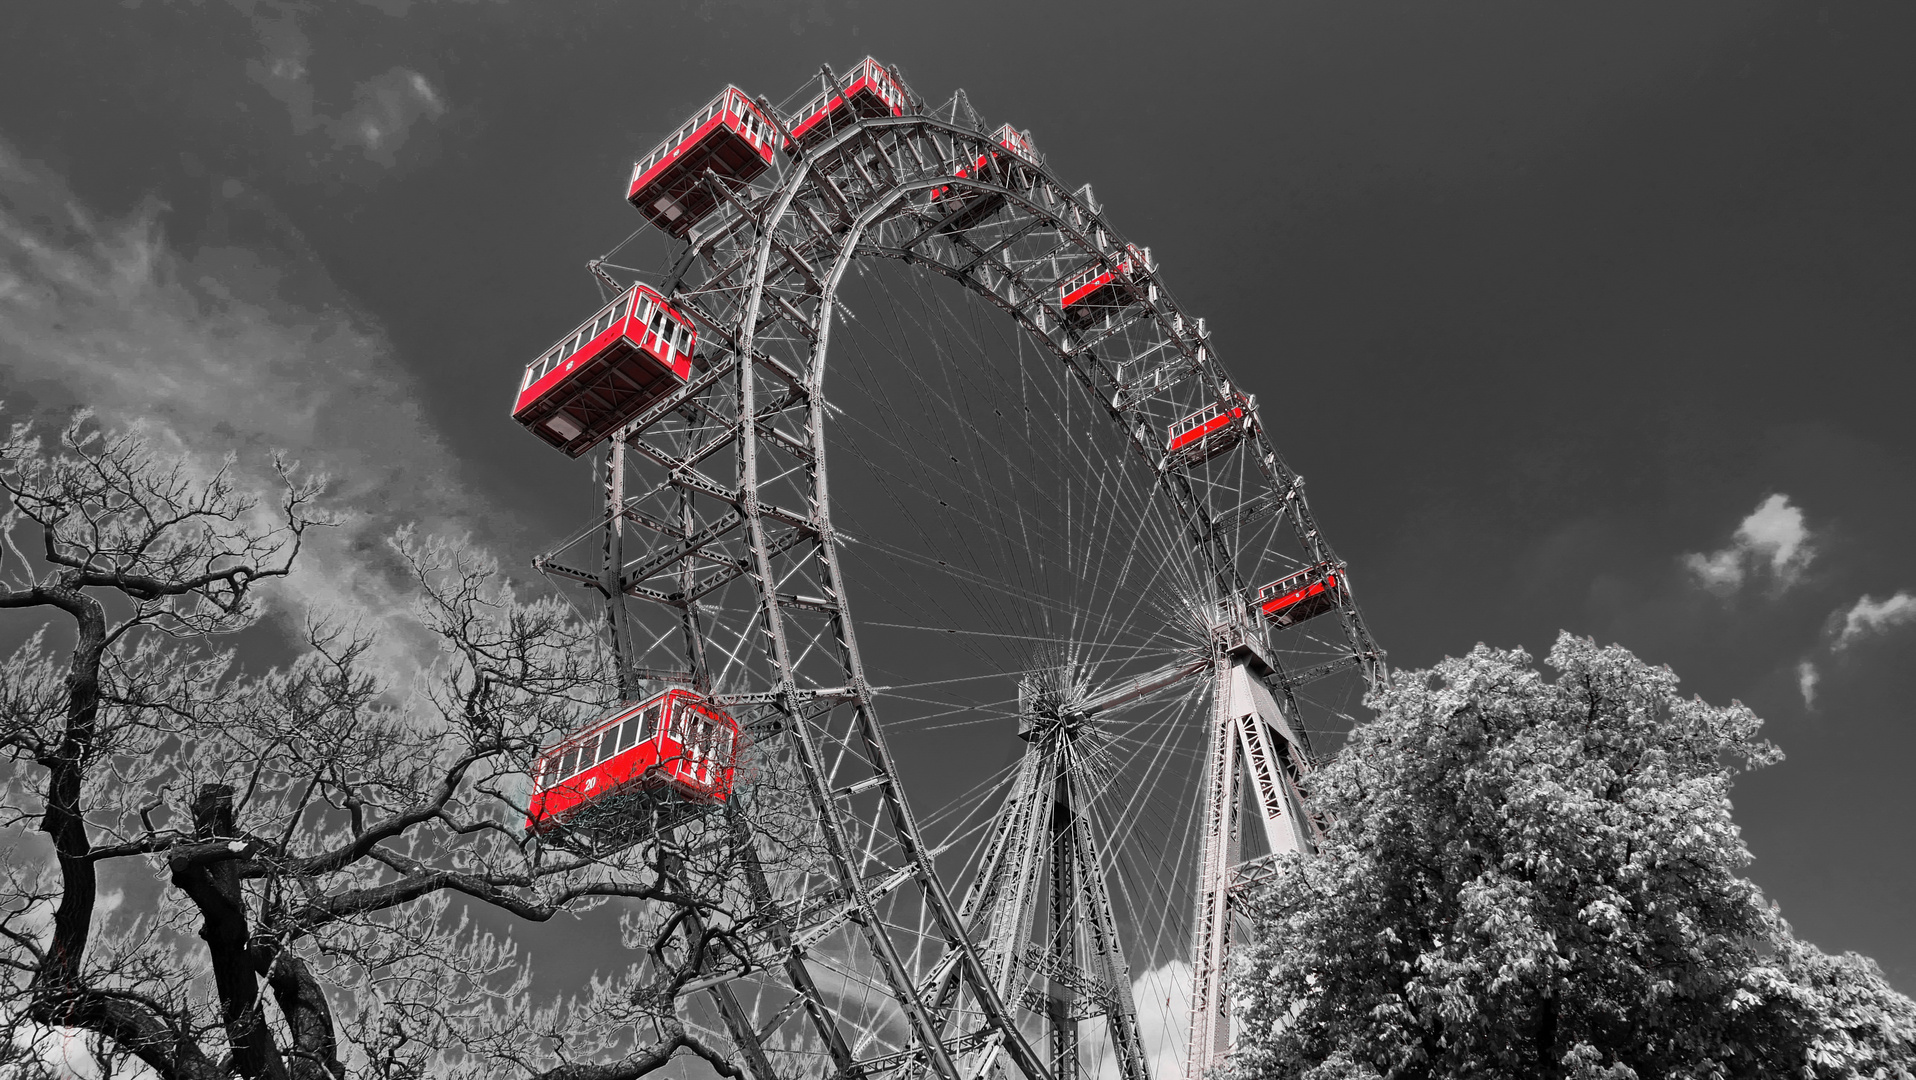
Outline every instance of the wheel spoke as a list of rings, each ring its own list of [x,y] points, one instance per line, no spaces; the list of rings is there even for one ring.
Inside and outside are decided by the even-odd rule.
[[[1086,189],[1065,189],[1010,129],[983,135],[961,94],[945,105],[817,127],[804,151],[725,188],[693,228],[665,290],[699,321],[698,375],[615,437],[615,493],[602,527],[578,533],[540,565],[615,593],[608,621],[632,678],[678,678],[731,704],[751,738],[749,778],[732,801],[743,857],[736,924],[758,966],[725,983],[747,1023],[700,1017],[714,1039],[756,1042],[780,1075],[902,1070],[968,1079],[999,1061],[1032,1080],[1108,1071],[1132,1080],[1213,1062],[1173,1018],[1205,932],[1193,916],[1236,848],[1238,806],[1205,800],[1218,776],[1238,770],[1225,724],[1335,736],[1381,659],[1293,475],[1264,433],[1291,403],[1263,411],[1226,377],[1203,324],[1180,310],[1143,252],[1122,242]],[[1278,628],[1252,604],[1257,587],[1309,567],[1335,568],[1330,604],[1309,627]],[[1295,779],[1312,761],[1303,742],[1280,746],[1259,791],[1291,783],[1282,814],[1303,814]],[[1107,281],[1066,311],[1058,282],[1093,278]],[[819,109],[844,89],[821,84],[785,105]],[[1181,443],[1179,426],[1194,414],[1227,418]],[[1219,972],[1198,964],[1199,996]]]

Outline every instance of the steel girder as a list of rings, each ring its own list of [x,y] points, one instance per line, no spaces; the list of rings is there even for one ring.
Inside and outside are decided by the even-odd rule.
[[[760,747],[790,768],[825,857],[797,872],[760,868],[746,874],[757,914],[758,962],[714,980],[759,980],[761,1029],[731,1033],[743,1043],[770,1040],[794,1017],[807,1016],[839,1076],[904,1069],[975,1080],[1003,1059],[1031,1080],[1048,1077],[1006,1001],[1019,956],[974,946],[978,919],[1010,919],[1021,942],[1033,917],[1033,839],[1053,851],[1054,929],[1088,927],[1102,968],[1079,988],[1103,986],[1127,1076],[1143,1076],[1122,943],[1105,897],[1096,839],[1074,807],[1069,745],[1034,750],[999,823],[992,883],[954,905],[943,887],[907,804],[864,673],[837,552],[825,458],[826,401],[823,391],[839,281],[859,258],[896,258],[960,282],[1000,310],[1067,367],[1154,474],[1211,577],[1211,603],[1235,636],[1261,643],[1257,673],[1222,651],[1190,670],[1212,670],[1217,683],[1197,956],[1214,1006],[1194,1011],[1194,1046],[1216,1044],[1216,1024],[1197,1040],[1197,1013],[1215,1016],[1229,921],[1221,913],[1236,847],[1238,761],[1247,761],[1265,823],[1306,821],[1296,780],[1310,758],[1276,701],[1294,702],[1291,677],[1244,597],[1267,560],[1246,537],[1256,519],[1282,515],[1309,562],[1336,562],[1301,494],[1303,481],[1279,457],[1254,415],[1246,439],[1201,470],[1163,462],[1158,443],[1169,424],[1194,408],[1235,394],[1203,321],[1186,316],[1153,271],[1143,272],[1140,296],[1094,320],[1067,320],[1056,305],[1055,282],[1091,261],[1118,258],[1125,245],[1086,188],[1073,193],[1041,165],[998,152],[959,95],[939,111],[860,121],[742,190],[719,184],[722,206],[691,234],[668,287],[674,303],[697,319],[708,347],[691,382],[638,417],[612,444],[599,573],[568,568],[565,552],[542,558],[537,565],[596,586],[607,600],[622,693],[636,690],[662,649],[695,685],[717,691],[760,736]],[[869,1054],[872,1040],[847,1037],[843,1012],[814,975],[847,963],[866,963],[909,1032],[904,1045]],[[1384,662],[1339,574],[1341,657],[1375,679]],[[958,198],[994,200],[992,213],[959,227],[925,193],[942,186]],[[895,896],[916,893],[919,940],[899,948]],[[624,609],[627,597],[667,610],[671,629],[646,641],[652,625]],[[1232,507],[1215,507],[1221,465],[1239,469]],[[1251,679],[1251,713],[1231,714],[1231,679]],[[662,542],[642,552],[622,528],[637,521]],[[960,165],[999,153],[988,176],[957,175]],[[728,606],[714,599],[732,588],[749,586],[755,602]]]

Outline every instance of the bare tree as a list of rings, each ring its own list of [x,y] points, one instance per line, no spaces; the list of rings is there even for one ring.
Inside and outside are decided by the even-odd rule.
[[[303,538],[323,521],[312,508],[319,489],[278,462],[278,499],[259,501],[238,484],[232,462],[206,472],[155,451],[136,434],[104,434],[82,416],[48,446],[22,425],[0,447],[0,486],[6,496],[0,606],[15,611],[25,640],[0,667],[0,736],[7,762],[0,820],[10,851],[0,889],[0,1009],[16,1046],[77,1036],[105,1061],[135,1058],[159,1077],[532,1076],[605,1080],[643,1076],[684,1051],[726,1076],[744,1076],[725,1040],[683,1018],[683,992],[716,966],[749,962],[734,934],[756,902],[739,871],[755,831],[784,828],[792,851],[805,846],[805,820],[763,787],[635,843],[537,842],[525,832],[525,771],[540,747],[608,703],[607,657],[592,626],[557,598],[521,598],[488,559],[451,543],[400,535],[389,547],[391,577],[417,596],[415,633],[437,660],[403,680],[378,666],[370,636],[310,619],[289,662],[256,674],[235,661],[232,636],[259,623],[259,590],[291,572]],[[532,1000],[530,959],[512,942],[512,926],[620,904],[621,938],[635,959],[618,974],[543,1003]]]

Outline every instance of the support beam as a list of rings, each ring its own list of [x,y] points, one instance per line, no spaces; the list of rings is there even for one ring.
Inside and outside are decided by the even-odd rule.
[[[1230,1020],[1227,982],[1233,916],[1228,905],[1240,858],[1242,809],[1247,773],[1250,797],[1273,861],[1314,850],[1315,837],[1288,764],[1301,759],[1300,739],[1271,693],[1243,660],[1221,654],[1214,664],[1216,676],[1204,795],[1202,833],[1204,848],[1199,872],[1192,953],[1193,981],[1186,1078],[1196,1080],[1224,1064],[1229,1050]]]
[[[1125,958],[1086,795],[1077,747],[1081,721],[1034,713],[1024,721],[1029,732],[1024,759],[992,827],[991,839],[960,906],[960,916],[982,944],[981,959],[1004,998],[1041,1014],[1048,1037],[1050,1070],[1060,1080],[1080,1078],[1080,1021],[1103,1016],[1121,1080],[1150,1080]],[[953,965],[940,967],[925,993],[940,1015],[949,1015],[958,987]],[[1041,935],[1038,915],[1048,913]],[[1155,682],[1164,675],[1158,672],[1142,681]]]
[[[1238,726],[1231,686],[1235,665],[1224,655],[1214,661],[1213,709],[1206,761],[1201,824],[1202,853],[1198,873],[1192,947],[1193,982],[1186,1064],[1186,1080],[1202,1080],[1206,1073],[1222,1065],[1228,1052],[1229,1024],[1226,979],[1232,916],[1228,908],[1229,874],[1240,853],[1239,810],[1241,799]]]
[[[1314,845],[1296,788],[1285,768],[1285,762],[1295,760],[1296,735],[1268,689],[1241,662],[1232,666],[1232,710],[1241,752],[1249,774],[1251,793],[1262,822],[1268,850],[1274,854],[1293,854],[1310,851]]]
[[[1108,1034],[1123,1080],[1150,1080],[1148,1062],[1142,1041],[1128,962],[1124,956],[1109,887],[1085,799],[1078,783],[1078,769],[1071,770],[1072,836],[1078,886],[1077,899],[1084,909],[1079,919],[1088,933],[1088,944],[1093,973],[1107,986],[1110,999],[1103,1004]]]
[[[1076,854],[1073,788],[1068,764],[1061,761],[1054,781],[1048,826],[1050,851],[1050,920],[1048,948],[1052,954],[1068,964],[1074,963],[1081,919],[1078,905],[1081,871]],[[1055,1080],[1078,1080],[1078,1024],[1074,1014],[1076,990],[1064,980],[1053,977],[1043,989],[1050,1039],[1050,1066]]]
[[[640,687],[634,669],[633,648],[629,625],[629,614],[625,605],[620,571],[624,563],[623,549],[625,468],[624,443],[620,436],[610,441],[607,459],[605,501],[607,515],[602,554],[602,567],[599,585],[606,598],[607,630],[614,659],[617,690],[621,700],[633,700],[640,696]]]

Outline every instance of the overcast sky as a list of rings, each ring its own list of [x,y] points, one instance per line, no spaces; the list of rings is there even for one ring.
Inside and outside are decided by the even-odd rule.
[[[520,432],[506,414],[519,365],[598,302],[582,264],[639,225],[620,197],[628,164],[728,81],[779,99],[819,68],[877,54],[935,102],[962,85],[985,118],[1026,126],[1063,179],[1094,184],[1113,221],[1153,251],[1185,309],[1206,315],[1227,368],[1285,421],[1274,437],[1298,470],[1394,665],[1421,666],[1482,641],[1543,651],[1562,627],[1672,666],[1704,698],[1753,705],[1789,760],[1737,785],[1736,814],[1758,859],[1752,873],[1799,931],[1825,948],[1873,954],[1901,989],[1914,992],[1916,680],[1916,401],[1908,368],[1916,354],[1916,6],[1880,4],[1099,5],[799,3],[50,3],[10,4],[0,83],[0,387],[14,416],[90,403],[113,421],[144,419],[197,453],[283,446],[334,475],[357,526],[318,559],[301,595],[380,602],[364,540],[408,519],[477,535],[516,563],[591,513],[590,474]]]

